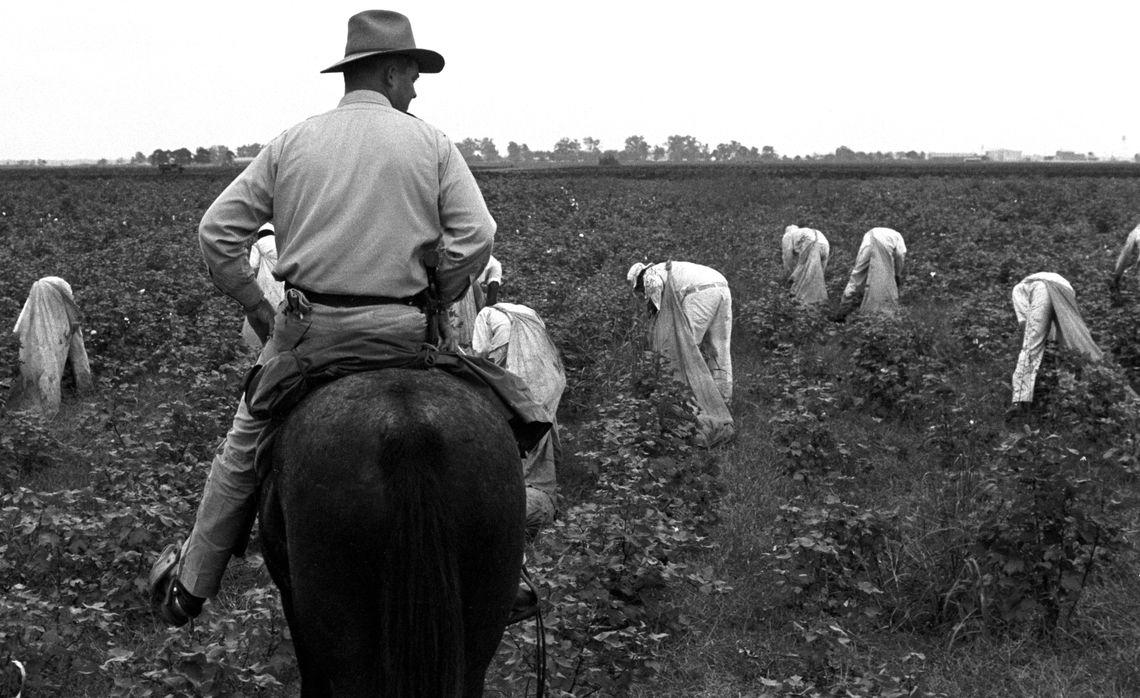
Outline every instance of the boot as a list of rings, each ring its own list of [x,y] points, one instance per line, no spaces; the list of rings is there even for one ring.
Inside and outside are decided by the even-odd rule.
[[[166,546],[152,567],[149,578],[150,599],[152,607],[165,622],[172,627],[181,627],[200,614],[205,600],[189,593],[176,577],[176,569],[181,557],[181,541]]]

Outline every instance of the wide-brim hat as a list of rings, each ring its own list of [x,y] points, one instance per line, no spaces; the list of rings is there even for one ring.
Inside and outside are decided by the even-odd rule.
[[[405,55],[417,60],[420,73],[438,73],[442,71],[445,61],[441,54],[427,49],[417,48],[409,19],[400,13],[383,10],[368,10],[352,16],[348,22],[347,40],[344,58],[321,72],[343,72],[346,65],[363,58],[382,54]]]

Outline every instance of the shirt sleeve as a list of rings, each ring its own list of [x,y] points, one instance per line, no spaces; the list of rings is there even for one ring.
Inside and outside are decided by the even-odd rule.
[[[643,282],[644,290],[646,298],[652,305],[655,311],[659,311],[661,307],[662,294],[664,284],[663,271],[659,270],[659,265],[654,265],[644,271]]]
[[[472,337],[472,350],[479,356],[487,357],[494,351],[508,345],[510,340],[511,322],[505,313],[493,307],[488,307],[481,310],[475,320]]]
[[[820,247],[820,260],[822,268],[826,270],[829,258],[830,250],[830,246],[828,241],[822,233],[819,233],[819,239],[818,243]]]
[[[207,210],[199,226],[199,244],[212,280],[216,287],[239,302],[244,307],[252,307],[264,297],[248,264],[247,249],[261,226],[272,218],[273,187],[276,169],[274,156],[280,147],[281,136],[277,138],[257,156],[219,196]]]
[[[1138,246],[1140,248],[1140,226],[1137,226],[1128,236],[1115,264],[1114,274],[1120,276],[1127,269],[1133,266],[1140,261],[1137,257]]]
[[[781,243],[781,252],[782,262],[785,273],[790,274],[793,270],[793,254],[794,240],[793,242],[794,231],[784,233]]]
[[[441,134],[439,171],[440,177],[439,212],[442,231],[442,257],[439,268],[439,280],[443,299],[453,301],[462,295],[472,278],[478,277],[489,261],[497,226],[487,207],[476,182],[467,165],[453,143]]]
[[[904,240],[901,235],[896,234],[896,243],[894,248],[895,266],[895,275],[900,278],[904,277],[906,254],[907,256],[907,249]]]

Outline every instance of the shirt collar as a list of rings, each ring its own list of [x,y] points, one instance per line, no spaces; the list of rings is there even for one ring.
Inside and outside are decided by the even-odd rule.
[[[339,102],[338,107],[350,104],[377,104],[387,107],[392,108],[390,101],[386,96],[378,92],[370,90],[354,90],[345,94]]]

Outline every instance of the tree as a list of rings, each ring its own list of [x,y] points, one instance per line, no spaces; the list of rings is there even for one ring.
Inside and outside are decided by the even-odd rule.
[[[170,152],[162,149],[157,149],[149,156],[149,161],[152,166],[159,166],[170,162],[171,156]]]
[[[841,161],[853,161],[857,158],[855,152],[847,146],[839,146],[835,152],[835,159]]]
[[[490,162],[496,162],[501,160],[502,158],[493,141],[491,138],[484,137],[479,142],[479,152],[483,160]]]
[[[138,165],[147,164],[148,160],[146,156],[140,151],[137,151],[130,161],[131,164],[136,164]]]
[[[564,137],[555,144],[552,156],[557,161],[579,161],[581,152],[581,146],[578,140]]]
[[[741,161],[753,159],[752,156],[754,149],[751,150],[734,140],[726,144],[718,144],[714,151],[712,152],[711,157],[718,162],[737,161]]]
[[[594,154],[598,153],[600,145],[600,140],[587,136],[582,139],[582,148],[585,153],[590,154]]]
[[[669,162],[686,162],[706,160],[708,151],[707,146],[701,143],[693,136],[672,135],[667,138],[666,152]]]
[[[193,161],[193,155],[187,148],[183,147],[170,153],[170,158],[177,164],[186,165]]]
[[[534,155],[526,144],[521,145],[511,140],[508,145],[508,154],[507,159],[511,162],[517,163],[528,162],[534,159]]]
[[[221,145],[215,145],[210,148],[210,162],[214,164],[227,166],[233,164],[235,154],[229,150],[227,146]]]
[[[774,147],[770,145],[764,145],[761,150],[760,159],[766,161],[777,160],[777,155]]]
[[[648,159],[650,152],[650,147],[643,136],[637,135],[631,135],[625,139],[625,146],[621,153],[622,159],[629,161],[643,161]]]
[[[465,161],[470,162],[478,161],[478,144],[473,138],[466,138],[455,144]]]
[[[237,148],[236,157],[254,157],[259,154],[263,147],[260,143],[253,143],[240,146]]]
[[[653,160],[658,161],[664,159],[666,155],[666,150],[664,146],[660,145],[653,146],[652,154]]]
[[[200,164],[209,164],[211,160],[211,151],[203,147],[198,147],[193,156],[193,162]]]

